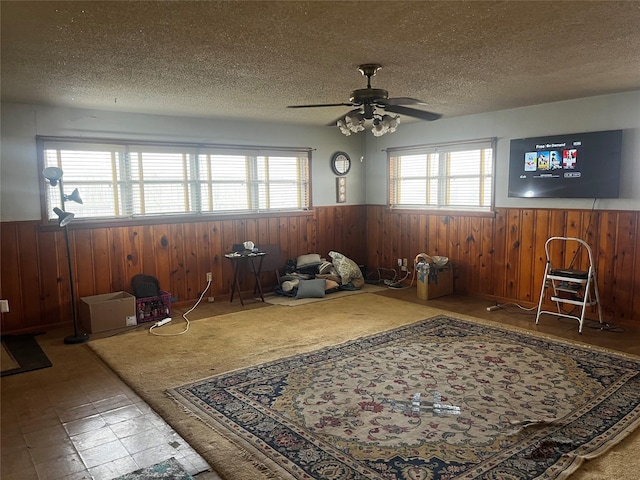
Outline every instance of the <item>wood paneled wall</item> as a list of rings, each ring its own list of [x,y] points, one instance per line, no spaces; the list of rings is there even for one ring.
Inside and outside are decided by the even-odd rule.
[[[499,209],[495,217],[455,215],[429,215],[418,212],[394,212],[382,206],[336,206],[318,208],[302,214],[271,215],[186,223],[172,223],[122,227],[74,228],[70,232],[77,297],[123,290],[130,291],[130,280],[137,272],[157,276],[162,287],[180,302],[195,302],[206,285],[206,272],[213,272],[213,285],[208,295],[227,301],[232,277],[231,264],[224,257],[234,243],[251,240],[257,245],[280,244],[282,261],[310,251],[324,255],[334,249],[371,269],[376,267],[395,268],[397,258],[408,258],[411,265],[417,252],[449,256],[454,267],[454,289],[456,293],[530,305],[537,302],[544,268],[544,243],[549,236],[573,236],[587,239],[596,257],[599,290],[606,318],[621,323],[640,322],[640,279],[639,212],[618,211]],[[1,230],[0,298],[9,300],[10,312],[2,315],[2,333],[31,331],[71,321],[71,307],[64,235],[62,230],[41,227],[39,222],[2,222]],[[262,274],[266,289],[273,287],[273,276]],[[253,286],[247,280],[241,285],[243,290],[251,290]]]
[[[206,286],[206,272],[213,272],[212,289],[205,295],[227,300],[232,280],[232,264],[223,256],[237,243],[250,240],[259,245],[280,244],[282,263],[301,254],[313,252],[325,255],[331,250],[339,251],[359,262],[366,259],[366,206],[317,208],[310,212],[277,216],[272,214],[234,219],[184,223],[172,223],[121,227],[73,228],[69,230],[77,298],[122,290],[131,292],[130,283],[134,274],[143,273],[157,277],[162,289],[169,291],[178,302],[195,301]],[[10,312],[2,315],[1,332],[33,331],[52,325],[71,322],[72,317],[66,247],[63,229],[42,228],[39,221],[2,223],[0,231],[1,249],[0,298],[9,300]],[[274,276],[264,273],[264,287],[270,291],[275,282]],[[253,284],[243,279],[241,290],[252,290]]]
[[[550,236],[576,237],[587,241],[593,252],[599,290],[605,320],[628,324],[640,321],[640,211],[543,210],[539,209],[498,209],[494,217],[455,215],[428,215],[417,213],[392,211],[382,206],[370,206],[367,211],[368,251],[367,265],[395,266],[398,258],[408,258],[410,263],[417,253],[448,256],[454,268],[454,293],[476,296],[529,306],[538,303],[546,259],[544,245]],[[586,269],[587,258],[581,256],[573,267]],[[574,252],[566,252],[565,256],[570,260]]]

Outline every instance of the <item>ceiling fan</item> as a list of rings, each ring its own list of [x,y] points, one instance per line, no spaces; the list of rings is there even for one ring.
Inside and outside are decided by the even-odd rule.
[[[410,116],[421,120],[430,121],[438,119],[443,115],[405,106],[409,105],[427,105],[423,101],[407,97],[389,98],[387,90],[374,88],[371,87],[371,79],[382,67],[378,64],[362,64],[358,68],[361,74],[367,78],[367,88],[352,90],[348,103],[311,104],[307,105],[291,105],[286,108],[309,108],[343,106],[358,107],[328,125],[337,125],[346,136],[364,130],[364,124],[366,120],[372,120],[372,131],[374,135],[379,136],[385,133],[395,131],[400,120],[398,115],[394,116],[387,114],[392,113]],[[386,113],[379,113],[378,109],[382,111]]]

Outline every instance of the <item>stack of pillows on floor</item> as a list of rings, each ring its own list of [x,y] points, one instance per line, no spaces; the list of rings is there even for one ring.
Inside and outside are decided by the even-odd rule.
[[[279,285],[274,289],[277,294],[298,298],[322,298],[328,293],[345,290],[360,290],[365,283],[363,274],[356,263],[342,254],[332,251],[328,254],[331,261],[321,258],[319,254],[307,254],[298,256],[295,260],[288,260],[286,268],[286,274],[280,277]]]

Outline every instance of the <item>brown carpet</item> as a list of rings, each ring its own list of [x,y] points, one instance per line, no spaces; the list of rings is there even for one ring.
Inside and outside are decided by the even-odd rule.
[[[414,322],[444,312],[418,304],[413,304],[373,294],[363,294],[325,302],[303,305],[295,309],[279,306],[273,306],[194,321],[188,334],[174,337],[156,337],[143,330],[90,342],[89,346],[112,368],[212,465],[222,478],[233,480],[256,480],[265,478],[265,472],[228,440],[185,412],[165,394],[166,390],[207,376],[312,350]],[[595,480],[604,478],[635,479],[640,467],[640,436],[637,430],[609,453],[582,466],[572,478]],[[183,330],[179,321],[162,329],[164,334]],[[460,318],[471,318],[456,314]]]

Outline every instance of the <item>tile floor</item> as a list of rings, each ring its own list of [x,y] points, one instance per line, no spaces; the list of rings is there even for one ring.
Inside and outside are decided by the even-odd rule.
[[[4,480],[77,480],[84,479],[107,480],[156,463],[174,456],[198,480],[210,480],[219,479],[200,456],[107,367],[86,345],[64,345],[63,338],[71,333],[65,329],[58,329],[37,338],[54,366],[50,368],[8,376],[1,379],[1,440],[0,477]]]
[[[64,345],[63,338],[71,333],[68,329],[58,329],[37,338],[53,364],[51,368],[1,378],[1,456],[0,477],[4,480],[50,480],[109,479],[161,461],[173,456],[200,480],[218,479],[201,457],[108,368],[86,345]],[[565,338],[640,355],[640,329],[626,327],[623,333],[618,329],[610,331],[586,328],[582,336],[577,334],[577,323],[547,317],[536,327],[532,312],[524,312],[512,307],[492,312],[485,311],[492,302],[468,297],[447,296],[425,302],[432,306],[518,326]],[[189,317],[193,319],[232,312],[241,308],[238,301],[202,305]],[[413,303],[426,303],[416,298],[415,289],[384,292]],[[243,309],[261,308],[264,304],[249,301]]]

